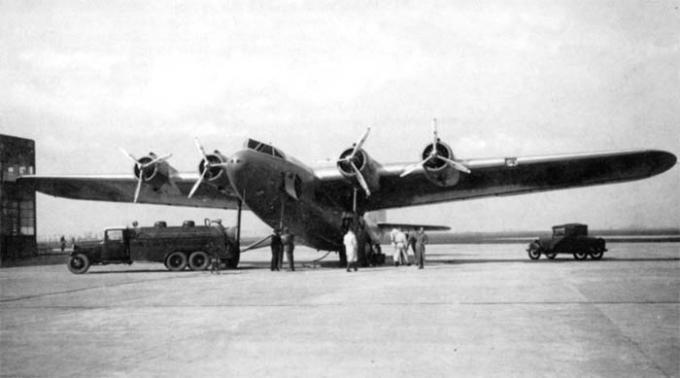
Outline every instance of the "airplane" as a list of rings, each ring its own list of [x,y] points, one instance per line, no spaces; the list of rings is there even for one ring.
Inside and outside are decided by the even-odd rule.
[[[382,164],[373,159],[364,148],[370,128],[351,146],[342,151],[334,166],[313,168],[269,144],[248,138],[243,149],[228,157],[217,150],[209,154],[196,139],[196,144],[201,156],[197,173],[180,173],[167,162],[169,155],[160,157],[152,153],[139,158],[125,152],[134,162],[133,177],[125,175],[49,176],[33,175],[23,176],[20,180],[40,192],[54,196],[75,199],[229,209],[238,210],[236,240],[240,240],[241,209],[249,210],[272,228],[287,227],[303,244],[318,250],[339,252],[341,265],[344,261],[342,241],[344,231],[350,223],[360,231],[360,245],[379,244],[382,233],[394,227],[415,228],[425,226],[427,230],[447,230],[445,226],[391,224],[374,220],[366,214],[402,207],[431,204],[495,196],[505,196],[638,180],[657,175],[672,168],[678,159],[672,153],[659,150],[643,150],[520,157],[457,159],[449,144],[440,140],[434,119],[432,142],[423,147],[419,162]],[[237,259],[229,265],[237,267]]]

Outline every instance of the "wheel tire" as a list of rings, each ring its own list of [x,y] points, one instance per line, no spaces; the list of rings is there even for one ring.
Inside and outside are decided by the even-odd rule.
[[[603,250],[597,249],[593,248],[589,254],[589,256],[594,260],[601,260],[603,256],[604,252]]]
[[[166,267],[171,271],[181,271],[185,269],[187,265],[187,255],[182,252],[172,252],[166,259]]]
[[[556,259],[555,258],[557,254],[554,252],[548,252],[550,253],[545,253],[546,257],[550,260]]]
[[[586,252],[574,252],[573,255],[575,259],[581,261],[586,259],[588,255],[588,253]]]
[[[540,258],[541,252],[541,247],[535,242],[532,242],[527,250],[528,255],[531,260],[537,260]]]
[[[531,260],[537,260],[539,259],[541,254],[540,250],[536,249],[531,249],[528,251],[528,255]]]
[[[75,274],[83,274],[88,270],[90,266],[90,262],[88,257],[84,254],[80,253],[76,253],[70,257],[67,263],[67,268],[68,266],[69,271]]]
[[[189,257],[188,261],[188,265],[191,270],[198,271],[206,270],[210,263],[210,258],[206,252],[200,251],[194,251]]]

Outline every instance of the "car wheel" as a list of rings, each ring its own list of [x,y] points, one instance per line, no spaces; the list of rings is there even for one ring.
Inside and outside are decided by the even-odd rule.
[[[185,269],[187,265],[187,259],[186,255],[182,252],[173,252],[168,256],[166,260],[166,264],[167,268],[171,271],[180,271]]]
[[[81,253],[78,253],[73,255],[69,259],[67,264],[69,271],[75,274],[82,274],[86,272],[90,267],[90,263],[89,258],[85,255]]]
[[[589,254],[592,259],[594,260],[598,260],[602,259],[604,251],[597,249],[592,249]]]
[[[589,253],[583,252],[574,252],[573,255],[575,259],[580,261],[585,260],[588,254]]]
[[[528,251],[528,255],[531,260],[538,260],[540,257],[541,253],[539,249],[531,249]]]
[[[545,254],[547,258],[551,260],[555,259],[555,258],[557,254],[554,252],[549,252]]]
[[[528,255],[531,260],[538,260],[540,257],[541,253],[541,249],[540,245],[536,242],[532,242],[527,250]]]
[[[210,259],[207,253],[202,251],[194,251],[189,257],[188,264],[190,269],[196,271],[206,270],[210,262]]]

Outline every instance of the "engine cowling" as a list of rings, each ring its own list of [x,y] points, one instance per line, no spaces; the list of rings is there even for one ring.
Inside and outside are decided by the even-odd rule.
[[[218,151],[216,149],[213,153],[205,155],[205,158],[200,160],[198,167],[199,174],[204,175],[204,179],[208,181],[222,189],[230,185],[225,171],[224,166],[228,159]]]
[[[157,157],[154,153],[139,158],[138,163],[133,166],[133,170],[134,174],[137,179],[141,178],[144,182],[150,185],[154,188],[158,188],[169,181],[171,167],[166,161]],[[151,164],[154,160],[158,161]]]
[[[356,172],[353,168],[351,163],[353,163],[365,181],[371,193],[379,189],[378,164],[363,149],[359,149],[354,155],[351,160],[347,160],[352,154],[354,150],[354,147],[349,147],[341,153],[337,163],[338,170],[345,177],[354,180],[360,185],[359,179]]]
[[[449,145],[438,140],[435,144],[428,144],[424,149],[422,153],[423,160],[427,159],[432,153],[432,149],[436,148],[437,156],[426,161],[423,165],[426,177],[436,185],[444,187],[453,186],[457,184],[460,178],[460,172],[441,158],[442,157],[451,160],[455,160],[454,155]]]

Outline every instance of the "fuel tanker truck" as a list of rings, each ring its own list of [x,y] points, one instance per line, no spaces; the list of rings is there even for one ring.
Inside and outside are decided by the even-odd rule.
[[[212,261],[218,261],[220,267],[237,268],[240,254],[236,234],[236,227],[224,228],[219,221],[206,220],[204,225],[197,226],[193,221],[185,221],[182,226],[167,226],[166,222],[159,221],[152,227],[122,228],[110,228],[105,230],[103,240],[82,242],[75,245],[67,263],[68,269],[75,274],[85,273],[92,264],[131,264],[136,261],[161,262],[171,271],[181,271],[187,269],[199,271],[207,269]]]

